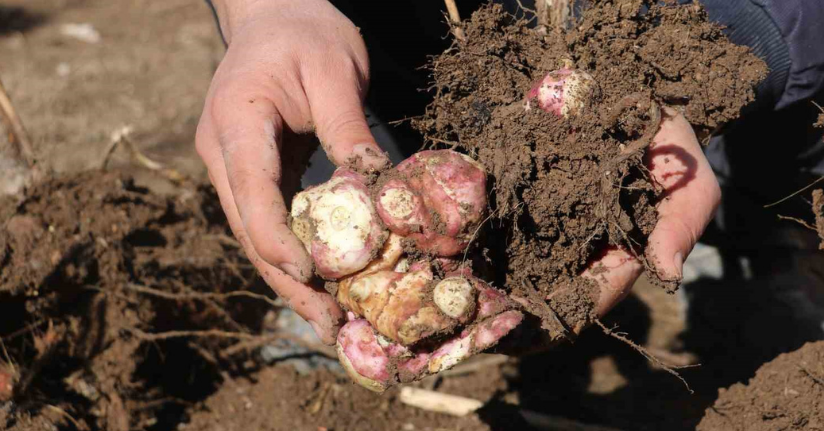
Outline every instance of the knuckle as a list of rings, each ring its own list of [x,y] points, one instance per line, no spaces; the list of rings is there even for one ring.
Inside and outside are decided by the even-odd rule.
[[[345,111],[337,112],[329,119],[323,127],[322,134],[329,136],[339,135],[347,132],[358,131],[366,126],[364,116],[359,112],[351,110],[347,110]]]

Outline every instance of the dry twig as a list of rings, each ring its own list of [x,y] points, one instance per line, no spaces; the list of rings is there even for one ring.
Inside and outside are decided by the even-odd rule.
[[[784,202],[796,196],[813,187],[822,181],[824,181],[824,175],[804,187],[780,200],[764,206],[764,208],[769,208],[775,206]]]
[[[781,220],[792,221],[797,223],[804,227],[817,232],[817,228],[811,225],[807,222],[801,219],[794,217],[788,216],[784,216],[779,214],[778,217]]]
[[[283,308],[276,301],[266,296],[247,291],[239,291],[224,293],[190,292],[182,293],[177,293],[167,292],[141,285],[130,283],[125,285],[126,288],[141,293],[172,300],[185,300],[198,299],[202,300],[223,299],[234,297],[247,297],[264,301],[276,308]]]
[[[554,28],[559,29],[566,28],[572,17],[572,5],[573,1],[569,0],[537,0],[536,5],[539,24],[548,25]]]
[[[110,161],[112,155],[118,146],[125,145],[131,156],[134,161],[145,168],[152,171],[158,172],[171,181],[178,183],[182,182],[186,180],[186,176],[175,169],[165,167],[165,165],[150,158],[141,152],[134,143],[128,137],[132,130],[131,126],[125,126],[112,133],[110,143],[107,148],[100,166],[102,170],[106,169]]]
[[[460,27],[461,23],[461,19],[459,11],[456,4],[455,0],[445,0],[445,2],[450,19],[454,36],[460,41],[465,41],[466,37],[464,32],[462,28]]]
[[[29,136],[9,97],[7,91],[0,80],[0,117],[6,125],[10,134],[10,139],[17,151],[19,155],[30,169],[35,169],[36,161]]]

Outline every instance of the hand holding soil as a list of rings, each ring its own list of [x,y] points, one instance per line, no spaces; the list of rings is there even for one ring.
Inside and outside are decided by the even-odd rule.
[[[657,206],[658,220],[650,235],[648,256],[662,280],[681,280],[684,261],[711,220],[720,202],[721,192],[716,178],[690,125],[683,116],[673,109],[664,107],[660,131],[656,135],[645,157],[645,163],[651,175],[662,188],[661,199]],[[596,281],[601,289],[596,311],[600,318],[628,294],[636,279],[643,273],[644,266],[631,254],[623,248],[610,247],[603,256],[590,265],[583,275]]]
[[[388,162],[371,135],[363,113],[362,101],[368,82],[368,61],[365,47],[357,30],[348,19],[326,1],[313,0],[298,2],[239,2],[215,1],[221,20],[221,26],[229,48],[213,80],[197,132],[197,148],[206,165],[234,233],[268,284],[302,316],[310,322],[325,342],[333,342],[341,311],[329,295],[315,290],[305,284],[312,275],[312,265],[301,244],[286,226],[286,200],[290,194],[282,189],[290,178],[301,173],[294,167],[301,162],[290,159],[286,154],[300,152],[288,138],[292,133],[316,132],[332,162],[366,172],[383,166]],[[313,150],[306,145],[305,158]]]
[[[255,10],[217,5],[230,48],[213,81],[198,134],[198,150],[206,162],[233,230],[268,283],[310,321],[325,341],[330,341],[341,310],[332,298],[303,285],[315,271],[351,318],[337,338],[340,358],[356,381],[375,390],[435,373],[495,344],[528,317],[554,342],[577,335],[621,300],[644,269],[670,291],[680,283],[683,262],[716,210],[720,190],[691,127],[709,131],[736,117],[764,72],[763,65],[745,50],[729,46],[714,26],[700,27],[704,38],[720,45],[697,46],[692,53],[703,61],[669,64],[668,26],[700,25],[705,18],[699,8],[653,7],[636,26],[640,61],[619,61],[623,45],[599,44],[598,37],[611,37],[597,20],[626,10],[609,3],[583,17],[581,25],[564,40],[532,31],[494,6],[478,12],[466,26],[466,39],[431,64],[437,95],[424,116],[412,122],[426,139],[461,149],[419,153],[392,170],[368,131],[360,104],[367,78],[366,53],[356,29],[326,2],[319,2],[303,7]],[[309,132],[313,125],[330,158],[342,167],[328,183],[299,194],[291,206],[290,234],[286,214],[288,191],[274,187],[291,173],[279,169],[289,132]],[[746,71],[740,78],[718,72],[732,67]],[[725,87],[737,92],[734,99],[723,97]],[[711,93],[702,82],[708,76],[714,80]],[[316,28],[336,29],[314,38]],[[680,66],[677,76],[665,69]]]

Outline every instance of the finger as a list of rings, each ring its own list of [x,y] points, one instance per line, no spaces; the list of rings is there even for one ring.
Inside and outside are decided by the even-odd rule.
[[[243,97],[241,92],[234,92],[228,96],[214,99],[215,107],[221,111],[212,116],[226,169],[226,175],[232,196],[244,228],[257,254],[266,262],[277,267],[301,282],[307,282],[314,272],[312,262],[303,245],[287,226],[287,210],[280,187],[281,175],[281,162],[276,142],[282,138],[282,123],[274,104],[265,98]]]
[[[366,120],[362,103],[362,98],[365,93],[365,81],[354,62],[350,61],[347,66],[341,67],[331,62],[322,68],[325,72],[306,77],[305,88],[317,134],[328,156],[336,165],[352,167],[358,170],[367,172],[382,169],[389,165],[389,159],[386,153],[377,145]]]
[[[690,125],[684,117],[672,109],[664,108],[665,119],[648,153],[647,162],[654,178],[664,189],[664,197],[658,207],[659,219],[649,238],[648,257],[663,280],[681,280],[684,261],[715,214],[721,197],[720,187],[712,170]]]
[[[327,344],[333,344],[344,315],[329,293],[319,291],[297,281],[289,275],[264,261],[256,251],[246,231],[235,203],[227,176],[225,164],[217,140],[207,124],[206,126],[202,120],[198,130],[198,151],[209,169],[209,177],[218,194],[221,205],[226,215],[230,227],[250,260],[268,285],[299,315],[308,321],[323,342]],[[210,124],[207,118],[205,123]]]
[[[607,314],[612,308],[629,294],[635,282],[644,270],[643,265],[633,256],[625,250],[620,248],[613,248],[606,251],[605,255],[597,260],[581,275],[596,282],[600,290],[599,297],[595,310],[598,317],[600,318]]]

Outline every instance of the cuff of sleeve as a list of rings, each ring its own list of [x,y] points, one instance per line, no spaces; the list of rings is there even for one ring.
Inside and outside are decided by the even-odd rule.
[[[745,109],[779,109],[786,105],[785,96],[793,65],[790,48],[785,40],[778,23],[767,9],[766,0],[676,0],[678,4],[686,4],[701,3],[711,20],[722,26],[724,32],[733,43],[749,47],[752,52],[767,63],[769,73],[767,77],[756,89],[756,101]],[[584,8],[589,1],[578,0],[575,5]],[[576,16],[580,16],[581,10],[575,8]]]
[[[788,80],[792,64],[789,48],[785,41],[777,24],[759,0],[700,0],[711,20],[723,26],[725,33],[733,43],[750,47],[754,54],[761,58],[766,62],[769,69],[769,75],[757,88],[757,95],[755,107],[773,109],[781,99]],[[679,0],[679,3],[688,3],[692,0]]]

